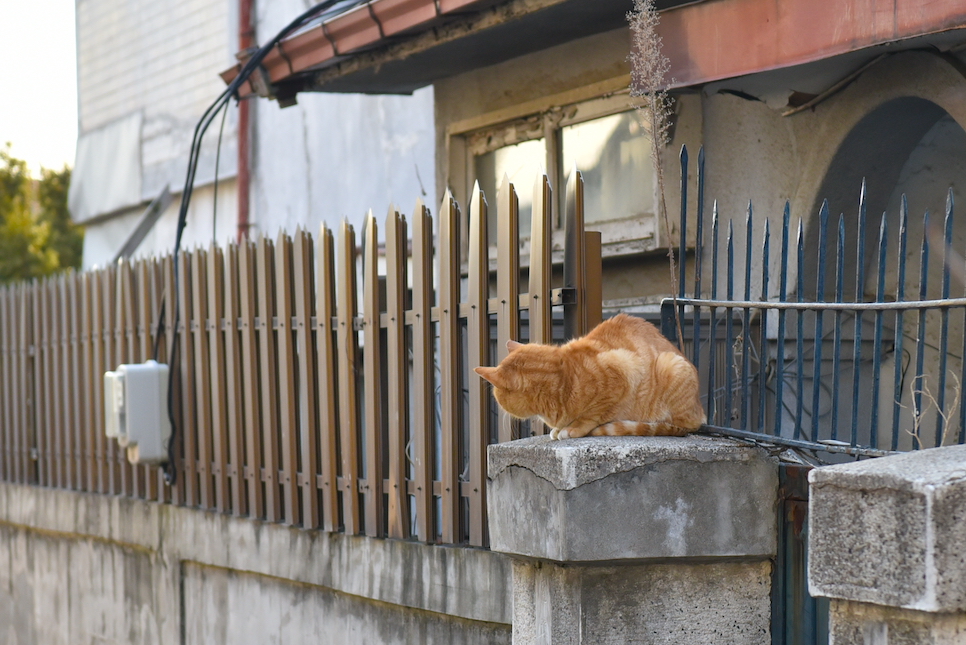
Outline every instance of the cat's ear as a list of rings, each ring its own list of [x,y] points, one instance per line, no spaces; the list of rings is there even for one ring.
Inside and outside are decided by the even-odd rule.
[[[503,382],[498,372],[498,368],[494,367],[484,367],[482,366],[474,368],[474,371],[484,379],[494,385],[499,386]]]
[[[523,343],[518,342],[514,340],[507,340],[506,347],[509,352],[512,352],[522,347],[523,347]]]

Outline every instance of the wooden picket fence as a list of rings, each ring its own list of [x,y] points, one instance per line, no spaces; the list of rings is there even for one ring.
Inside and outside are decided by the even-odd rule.
[[[462,244],[460,207],[448,193],[442,202],[435,245],[430,210],[418,201],[409,222],[392,208],[385,221],[384,251],[379,248],[376,219],[369,214],[360,244],[347,222],[335,233],[323,226],[317,240],[307,232],[170,256],[0,288],[0,481],[133,497],[350,534],[486,546],[486,444],[511,439],[521,426],[496,414],[488,391],[470,368],[500,361],[508,338],[548,343],[553,337],[555,306],[567,337],[583,333],[600,320],[600,236],[583,230],[582,180],[576,174],[568,186],[565,211],[564,284],[554,289],[551,283],[552,190],[545,176],[536,181],[528,269],[520,272],[517,193],[506,181],[497,197],[498,237],[494,259],[487,236],[487,202],[475,188]],[[176,486],[166,486],[159,467],[131,466],[116,443],[103,435],[103,372],[120,364],[152,359],[163,295],[174,291],[174,262],[179,262],[180,335],[174,382],[179,476]],[[157,360],[166,363],[173,336],[173,306],[167,304]]]

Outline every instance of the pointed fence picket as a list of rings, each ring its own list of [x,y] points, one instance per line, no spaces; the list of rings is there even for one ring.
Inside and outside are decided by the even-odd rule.
[[[488,201],[477,186],[466,212],[447,193],[436,221],[420,200],[409,219],[392,207],[384,220],[368,214],[361,240],[346,222],[335,233],[324,226],[315,240],[308,232],[185,252],[176,258],[144,259],[82,273],[0,287],[0,480],[154,500],[311,528],[419,541],[486,546],[486,445],[544,429],[496,418],[488,387],[471,370],[505,357],[507,339],[552,342],[555,320],[576,336],[600,320],[600,235],[582,231],[579,175],[570,189],[565,286],[551,287],[552,190],[545,176],[536,182],[528,268],[520,265],[516,188],[506,180],[494,205],[500,222],[495,246],[487,238]],[[104,436],[104,371],[125,362],[168,361],[175,344],[175,297],[178,316],[173,398],[177,432],[173,448],[179,478],[174,486],[166,485],[158,467],[131,467],[122,448]]]

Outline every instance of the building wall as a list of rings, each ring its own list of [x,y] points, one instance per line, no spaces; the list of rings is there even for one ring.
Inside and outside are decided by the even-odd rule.
[[[432,88],[424,88],[409,96],[370,96],[358,94],[300,94],[298,105],[282,109],[274,102],[259,100],[254,111],[256,115],[254,140],[251,197],[253,233],[275,236],[279,229],[292,232],[299,226],[317,234],[321,222],[334,229],[345,217],[360,231],[366,213],[371,208],[381,222],[392,203],[404,213],[412,213],[417,199],[422,199],[434,213],[438,211],[437,196],[433,183],[434,145]]]
[[[448,136],[455,127],[512,113],[508,120],[520,117],[530,108],[534,111],[551,109],[561,104],[609,96],[625,97],[627,109],[634,105],[628,96],[630,36],[628,29],[620,29],[580,39],[485,68],[478,69],[439,81],[434,85],[436,101],[437,193],[450,188],[461,203],[465,203],[467,192],[467,155],[458,136]],[[615,244],[610,248],[605,234],[603,294],[606,308],[628,310],[655,310],[660,298],[671,291],[666,255],[667,237],[656,217],[650,217],[647,226],[660,229],[652,240],[644,240],[637,245],[644,251],[629,251]],[[676,241],[680,208],[680,168],[678,154],[682,145],[688,145],[692,155],[692,166],[702,139],[703,115],[701,97],[693,91],[676,96],[673,119],[672,142],[665,150],[666,202],[672,225],[672,239]],[[534,167],[529,178],[522,172],[517,192],[529,192],[538,169]],[[691,211],[696,207],[694,173],[689,177]],[[551,176],[555,196],[562,194],[564,187]],[[487,195],[492,208],[495,195]]]
[[[73,219],[87,224],[84,267],[107,263],[124,241],[148,203],[168,185],[176,201],[183,186],[191,140],[197,120],[225,86],[217,75],[234,61],[236,22],[233,2],[224,0],[176,0],[160,3],[147,0],[77,0],[79,139],[70,199]],[[236,108],[228,109],[217,172],[225,182],[218,193],[233,185],[237,159]],[[196,185],[204,191],[214,178],[220,120],[214,122],[207,135],[200,160]],[[139,254],[163,253],[173,248],[173,236],[156,235],[138,249]],[[176,205],[162,218],[172,230],[176,219]],[[234,214],[236,197],[227,194],[223,205]],[[206,243],[211,233],[185,239],[189,243]]]
[[[233,64],[237,45],[237,0],[182,0],[160,3],[143,0],[77,0],[80,137],[71,201],[73,218],[87,224],[84,267],[108,263],[134,227],[149,202],[168,184],[176,199],[138,249],[136,255],[164,254],[173,250],[175,227],[192,135],[198,119],[225,87],[218,74]],[[333,227],[346,217],[359,229],[368,208],[381,216],[393,204],[409,213],[419,197],[435,211],[437,198],[433,184],[434,148],[432,87],[408,96],[301,94],[298,105],[285,109],[266,99],[253,99],[250,194],[252,233],[276,236],[279,230],[294,232],[298,226],[315,232],[323,220]],[[220,117],[213,122],[204,139],[183,246],[207,245],[213,238],[222,243],[237,237],[237,106],[233,101],[228,109],[218,164],[218,212],[215,218],[213,197]],[[265,41],[306,8],[300,3],[289,0],[268,0],[256,3],[256,41]],[[212,236],[211,220],[218,220],[218,230]]]
[[[721,91],[756,85],[751,78],[707,86],[703,92],[705,145],[708,161],[707,198],[716,200],[723,226],[734,225],[736,290],[741,294],[745,261],[745,213],[750,199],[755,207],[752,258],[752,299],[757,299],[761,283],[761,245],[766,220],[771,227],[770,294],[776,296],[780,265],[781,216],[785,201],[789,200],[791,220],[788,292],[794,300],[799,272],[804,282],[804,300],[836,297],[836,240],[840,214],[844,225],[843,299],[876,300],[879,233],[884,212],[887,229],[883,300],[898,299],[900,199],[905,194],[909,205],[903,300],[920,300],[920,280],[926,275],[925,299],[941,299],[944,258],[942,239],[946,197],[950,188],[955,202],[962,202],[964,186],[962,170],[966,159],[966,116],[957,97],[966,91],[966,82],[948,58],[925,52],[901,52],[882,59],[846,87],[810,109],[783,117],[784,106]],[[925,315],[922,331],[916,316],[906,315],[903,321],[903,352],[894,351],[896,315],[884,315],[885,337],[881,347],[864,349],[862,372],[870,375],[872,351],[878,352],[884,377],[879,386],[880,416],[889,419],[898,398],[899,449],[912,449],[920,433],[925,445],[933,445],[937,418],[933,400],[956,401],[960,391],[962,320],[952,315],[945,324],[938,310]],[[825,291],[820,295],[816,286],[820,247],[819,210],[824,199],[829,203]],[[858,206],[863,178],[867,188],[867,218],[863,233],[865,248],[863,283],[858,286]],[[922,268],[923,215],[928,209],[934,228],[928,267]],[[949,295],[956,298],[964,288],[956,257],[950,256],[952,274]],[[966,239],[966,226],[954,216],[950,248],[961,249]],[[821,391],[819,408],[824,421],[831,423],[832,391]],[[800,219],[804,230],[804,261],[800,269],[796,260],[797,229]],[[924,379],[911,378],[923,337]],[[951,342],[945,355],[946,387],[944,400],[941,391],[943,333]],[[838,78],[819,74],[811,92],[831,86]],[[918,416],[915,412],[914,387],[923,389],[925,403]],[[828,351],[820,374],[831,377],[835,370]],[[855,320],[851,316],[840,321],[848,339],[854,331]],[[879,432],[879,447],[891,448],[891,432]],[[851,414],[851,403],[840,404],[839,424]],[[851,359],[842,363],[843,382],[851,379]],[[866,340],[870,337],[873,315],[864,318]],[[900,394],[896,395],[893,374],[899,374]],[[795,396],[791,378],[785,394]],[[805,333],[813,333],[814,322],[808,321]],[[813,387],[810,377],[805,380],[806,393]],[[848,401],[844,385],[839,399]]]
[[[869,214],[877,221],[868,228],[867,246],[874,251],[879,216],[884,209],[897,214],[900,194],[907,194],[917,222],[926,208],[935,214],[943,212],[946,192],[951,185],[956,198],[961,188],[956,170],[964,156],[959,131],[966,121],[958,96],[966,89],[966,82],[951,60],[931,53],[908,51],[884,57],[839,91],[831,93],[810,109],[785,116],[792,92],[819,95],[862,64],[853,54],[787,70],[777,70],[676,92],[673,138],[665,153],[665,192],[674,228],[679,211],[680,177],[677,154],[685,143],[691,152],[690,211],[694,212],[696,192],[693,175],[698,148],[703,146],[706,157],[706,198],[708,209],[715,203],[725,231],[730,222],[735,228],[735,289],[743,291],[745,219],[749,202],[754,204],[756,228],[753,232],[752,293],[759,291],[762,275],[760,246],[766,220],[770,221],[772,244],[769,273],[775,285],[780,261],[777,251],[784,202],[789,201],[793,227],[802,219],[809,250],[803,270],[807,285],[814,283],[818,240],[817,214],[823,199],[829,199],[833,230],[839,213],[846,214],[847,248],[855,249],[855,221],[862,178],[868,178]],[[629,73],[630,38],[626,28],[568,43],[436,83],[437,189],[452,188],[459,198],[466,190],[461,176],[464,154],[446,134],[454,125],[484,115],[510,111]],[[666,261],[657,254],[608,259],[605,248],[605,297],[616,307],[656,299],[669,291]],[[855,275],[854,252],[846,260],[847,271]],[[939,286],[938,265],[932,268],[933,290]],[[910,226],[911,237],[921,236],[921,223]],[[792,262],[789,280],[793,286],[798,269]],[[814,297],[814,287],[806,286],[806,297]],[[846,295],[854,294],[854,279]],[[861,54],[872,59],[877,52]],[[918,282],[918,272],[908,273]]]
[[[277,103],[259,99],[254,106],[251,201],[253,232],[275,236],[279,229],[290,231],[302,226],[315,234],[323,221],[334,229],[345,217],[360,231],[366,213],[370,208],[381,219],[393,203],[404,213],[411,213],[417,197],[436,212],[438,207],[434,183],[435,143],[433,124],[433,87],[424,88],[410,96],[306,93],[298,95],[298,105],[281,109]],[[257,36],[260,43],[270,38],[307,7],[301,0],[265,0],[255,3]]]

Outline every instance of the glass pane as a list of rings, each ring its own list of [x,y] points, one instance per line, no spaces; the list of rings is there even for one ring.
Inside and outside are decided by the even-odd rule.
[[[655,181],[649,138],[641,125],[635,112],[625,112],[562,128],[561,137],[563,167],[568,176],[574,164],[583,174],[585,185],[585,221],[589,223],[632,218],[655,213]]]
[[[497,194],[505,174],[514,184],[519,198],[519,223],[522,237],[529,236],[531,219],[533,186],[538,173],[542,172],[546,161],[546,148],[544,139],[540,138],[500,148],[475,158],[475,176],[486,196],[489,209],[488,235],[491,245],[496,243]]]

